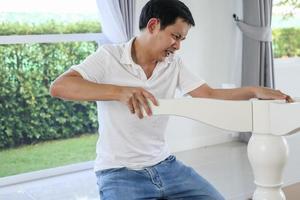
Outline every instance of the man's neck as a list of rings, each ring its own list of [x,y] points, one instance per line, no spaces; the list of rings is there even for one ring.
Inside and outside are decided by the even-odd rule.
[[[153,55],[150,48],[148,47],[152,46],[143,38],[142,37],[144,36],[137,36],[133,42],[131,52],[132,58],[135,63],[141,66],[143,67],[141,68],[150,68],[152,65],[154,68],[157,62],[157,61]]]

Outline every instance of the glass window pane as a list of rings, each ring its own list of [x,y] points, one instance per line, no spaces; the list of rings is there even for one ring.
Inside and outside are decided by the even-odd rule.
[[[275,0],[274,2],[272,20],[272,27],[274,58],[275,82],[276,88],[280,89],[294,97],[300,97],[300,81],[299,77],[300,71],[300,2],[295,1]]]
[[[69,138],[87,133],[97,133],[97,126],[96,105],[92,102],[78,102],[64,101],[50,96],[49,89],[51,82],[59,75],[65,71],[71,66],[80,63],[83,59],[96,50],[97,46],[96,42],[67,42],[69,43],[46,44],[29,44],[7,45],[0,45],[0,123],[0,150],[9,147],[16,147],[26,144],[34,144],[40,142],[49,140]],[[42,161],[38,163],[32,164],[33,155],[22,151],[24,153],[23,158],[21,153],[13,157],[13,153],[7,154],[3,151],[0,151],[1,172],[0,176],[6,176],[28,171],[51,167],[94,159],[95,155],[95,146],[96,138],[93,138],[92,145],[82,143],[80,148],[62,146],[55,149],[51,148],[44,152],[45,156],[50,162]],[[13,163],[19,163],[16,167]],[[16,161],[21,159],[21,163]]]

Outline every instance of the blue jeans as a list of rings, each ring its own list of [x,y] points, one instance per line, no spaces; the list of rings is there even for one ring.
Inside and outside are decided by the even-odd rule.
[[[218,191],[203,178],[199,175],[190,167],[185,166],[182,162],[176,160],[175,156],[169,156],[167,159],[153,166],[140,170],[133,170],[126,168],[117,168],[104,170],[96,172],[98,186],[101,200],[155,200],[159,199],[196,200],[225,200]]]

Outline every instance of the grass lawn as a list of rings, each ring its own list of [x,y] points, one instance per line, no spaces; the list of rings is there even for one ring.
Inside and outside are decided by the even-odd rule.
[[[96,155],[95,150],[98,134],[87,134],[76,138],[46,142],[41,143],[33,145],[28,145],[17,148],[5,150],[0,151],[0,177],[38,170],[60,166],[85,161],[94,160]]]

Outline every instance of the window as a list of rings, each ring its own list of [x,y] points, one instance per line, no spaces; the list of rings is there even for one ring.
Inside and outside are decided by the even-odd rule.
[[[73,144],[82,148],[68,149],[65,142],[61,148],[46,149],[43,156],[50,156],[54,159],[48,163],[39,163],[43,160],[40,154],[40,161],[36,162],[27,152],[9,150],[4,152],[3,149],[19,147],[23,145],[32,144],[50,140],[68,138],[86,133],[97,133],[97,121],[95,104],[86,102],[67,102],[56,99],[50,97],[48,90],[51,83],[56,77],[71,66],[79,63],[87,56],[96,50],[103,39],[96,1],[91,0],[0,0],[0,100],[0,164],[0,177],[67,164],[94,159],[94,149],[96,141],[92,140],[93,145],[87,147],[86,151],[82,151],[85,143]],[[80,150],[74,158],[64,153],[71,153],[76,150]],[[62,158],[58,158],[58,153],[62,153]],[[22,164],[16,162],[20,158]],[[93,154],[85,155],[87,151]],[[20,170],[21,165],[26,166]]]
[[[299,77],[300,71],[300,2],[288,0],[275,0],[274,3],[272,20],[273,38],[274,61],[275,75],[275,84],[277,88],[289,94],[294,97],[300,97],[300,81]]]

